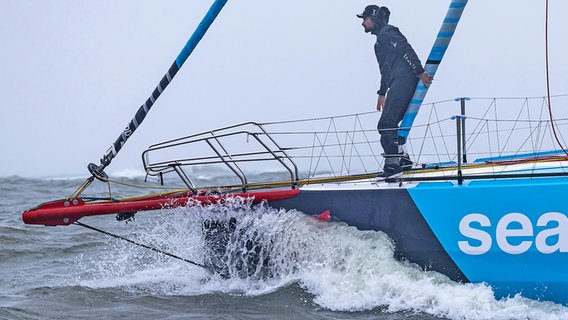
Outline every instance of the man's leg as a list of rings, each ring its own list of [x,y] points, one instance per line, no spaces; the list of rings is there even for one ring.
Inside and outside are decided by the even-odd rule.
[[[401,160],[401,152],[399,149],[398,126],[406,111],[415,90],[418,78],[408,78],[394,81],[388,93],[387,99],[380,119],[378,125],[378,129],[381,137],[380,141],[384,151],[385,161],[384,171],[386,175],[401,172],[403,168],[401,164],[408,168],[410,159]]]
[[[384,176],[389,176],[398,173],[402,171],[399,161],[398,134],[398,125],[399,119],[397,122],[398,114],[396,106],[391,104],[389,109],[387,104],[384,109],[378,124],[378,129],[381,136],[380,141],[383,148],[385,161],[383,171]],[[390,93],[387,102],[391,98]]]

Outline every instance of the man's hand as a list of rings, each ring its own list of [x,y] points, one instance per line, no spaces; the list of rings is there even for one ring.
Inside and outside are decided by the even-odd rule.
[[[378,96],[377,109],[378,111],[382,111],[383,107],[384,107],[386,98],[384,95],[380,95]]]
[[[425,87],[428,88],[432,82],[434,78],[426,72],[423,72],[420,76],[420,78],[422,81]]]

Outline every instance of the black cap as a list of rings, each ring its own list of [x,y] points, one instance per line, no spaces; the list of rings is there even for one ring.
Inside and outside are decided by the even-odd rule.
[[[381,18],[386,19],[387,22],[391,13],[387,7],[380,7],[376,5],[367,5],[362,14],[357,14],[356,16],[360,18],[372,17],[377,19]]]
[[[357,14],[357,17],[362,18],[364,18],[372,16],[377,16],[380,9],[380,7],[376,5],[370,5],[366,6],[362,14]]]

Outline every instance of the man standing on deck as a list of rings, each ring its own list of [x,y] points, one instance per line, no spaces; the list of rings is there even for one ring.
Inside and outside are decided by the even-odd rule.
[[[366,33],[375,34],[377,39],[374,48],[381,75],[380,88],[378,94],[377,110],[382,112],[377,128],[381,136],[380,141],[384,151],[385,162],[383,172],[378,175],[381,177],[390,177],[401,172],[412,164],[409,158],[399,149],[398,126],[406,111],[420,78],[425,86],[429,86],[433,79],[423,68],[417,55],[405,37],[398,28],[388,24],[390,13],[389,8],[370,5],[365,8],[363,13],[356,16],[363,19],[362,25]]]

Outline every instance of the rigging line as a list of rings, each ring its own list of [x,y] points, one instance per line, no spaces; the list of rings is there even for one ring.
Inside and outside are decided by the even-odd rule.
[[[336,176],[332,165],[331,165],[329,157],[326,151],[326,147],[329,147],[327,143],[328,138],[331,133],[330,130],[331,127],[334,119],[334,117],[331,117],[328,125],[327,132],[325,132],[325,136],[324,137],[323,142],[319,139],[319,135],[318,138],[318,142],[320,143],[321,149],[318,158],[322,158],[322,154],[327,161],[331,171],[334,176]],[[319,161],[318,159],[318,163],[319,165]]]
[[[314,133],[313,137],[312,138],[312,143],[311,154],[309,163],[308,180],[312,175],[312,167],[314,164],[314,156],[316,137],[317,133]],[[317,169],[314,169],[314,176],[315,174],[315,170]]]
[[[516,120],[512,119],[499,119],[482,117],[468,116],[467,119],[475,120],[479,120],[495,122],[499,122],[524,123],[540,123],[544,122],[548,123],[550,122],[549,120],[535,119],[537,120],[527,119],[520,119]],[[568,119],[568,118],[559,118],[554,120],[555,124],[556,123],[560,121],[567,121]]]
[[[94,179],[94,177],[92,176],[88,178],[87,178],[85,182],[74,191],[67,199],[68,200],[77,198],[81,195],[83,191],[87,189],[93,181]]]
[[[106,180],[107,183],[109,196],[109,199],[113,199],[112,194],[111,188],[111,184],[108,180],[107,178],[107,182]]]
[[[293,123],[308,122],[315,121],[328,120],[331,118],[344,118],[363,115],[376,114],[379,112],[377,111],[367,111],[369,112],[356,113],[346,114],[337,116],[315,117],[314,118],[298,119],[275,121],[259,123],[261,125],[271,125],[286,124]],[[423,103],[423,106],[426,106],[438,103],[438,104],[450,102],[454,102],[454,99],[447,99],[433,102]]]
[[[511,140],[511,139],[516,132],[517,125],[519,122],[520,117],[522,116],[523,110],[524,107],[526,102],[525,102],[521,108],[517,116],[517,119],[513,122],[513,126],[506,131],[508,131],[508,135],[506,139],[502,148],[504,151],[508,146],[508,145]]]
[[[365,133],[367,131],[363,130],[361,131],[365,139],[365,140],[369,147],[373,155],[373,156],[377,162],[379,162],[376,155],[375,154],[374,150],[376,149],[374,148],[373,148],[369,140],[369,139]],[[357,120],[361,129],[363,129],[363,125],[362,124],[359,116],[357,116]],[[374,129],[373,132],[376,132]]]
[[[363,129],[361,122],[360,117],[356,116],[353,128],[353,134],[351,144],[351,156],[354,149],[360,161],[365,173],[369,172],[368,171],[357,147],[357,144],[360,143],[365,144],[365,141],[358,142],[358,140],[356,140],[357,129],[357,125],[359,125],[359,128]],[[365,139],[367,144],[366,144],[373,155],[374,156],[374,148],[370,145],[366,136],[363,131],[363,136]],[[350,160],[350,165],[351,163],[351,158]]]
[[[133,244],[167,256],[189,263],[202,268],[210,272],[211,271],[207,266],[178,256],[156,248],[143,244],[137,242],[127,238],[93,227],[82,223],[78,221],[75,221],[74,224],[103,234],[122,240],[126,241]]]
[[[518,97],[507,97],[504,96],[500,97],[470,97],[472,101],[473,100],[495,100],[493,99],[502,100],[512,100],[539,99],[545,98],[547,97],[539,96]],[[568,93],[564,93],[566,94],[561,94],[551,95],[552,98],[564,97],[568,97]]]
[[[118,180],[108,179],[106,180],[110,183],[112,183],[124,186],[143,189],[153,189],[172,190],[172,192],[175,192],[179,191],[181,192],[189,190],[187,188],[173,187],[154,185],[143,185],[124,182]]]
[[[547,97],[548,107],[552,130],[557,143],[568,157],[568,151],[566,151],[561,142],[557,134],[553,118],[551,102],[550,86],[549,65],[549,40],[548,36],[549,34],[548,30],[549,26],[549,2],[550,1],[546,0],[545,21],[545,38],[546,72]]]
[[[446,154],[450,154],[444,133],[444,131],[442,128],[439,114],[438,115],[438,110],[439,108],[434,107],[434,113],[436,120],[437,118],[437,123],[440,134],[440,135],[442,138],[442,143],[445,150]],[[432,135],[434,134],[433,129],[431,133]]]
[[[428,125],[427,125],[424,130],[424,135],[421,140],[419,151],[415,161],[419,163],[422,156],[424,155],[423,152],[427,137],[428,134],[431,129],[432,128]],[[430,107],[430,112],[428,118],[427,124],[429,124],[432,119],[433,114],[436,109],[436,105],[434,102],[431,109]],[[413,147],[412,143],[414,139],[410,138],[409,137],[408,142],[411,149]]]
[[[347,114],[336,116],[330,116],[300,119],[285,120],[279,121],[268,122],[258,123],[261,125],[265,126],[283,124],[295,123],[306,122],[318,121],[325,120],[329,120],[333,118],[344,118],[356,116],[361,115],[366,115],[370,114],[377,113],[377,111],[367,111],[369,112]]]
[[[495,131],[497,134],[495,135],[498,153],[500,157],[501,155],[502,157],[503,153],[501,146],[500,137],[499,131],[500,132],[499,126],[499,122],[495,121],[494,123],[495,127]],[[495,119],[499,119],[498,114],[498,105],[497,107],[498,102],[496,99],[493,105],[495,107],[493,108],[494,112],[494,115]],[[498,151],[501,150],[500,152]]]
[[[341,161],[341,165],[339,171],[339,173],[343,172],[343,168],[347,166],[345,162],[345,151],[346,145],[342,145],[341,140],[340,134],[338,132],[336,123],[335,119],[332,118],[330,125],[332,125],[333,129],[332,133],[335,133],[335,138],[337,139],[337,143],[339,147],[339,152],[342,160]]]

